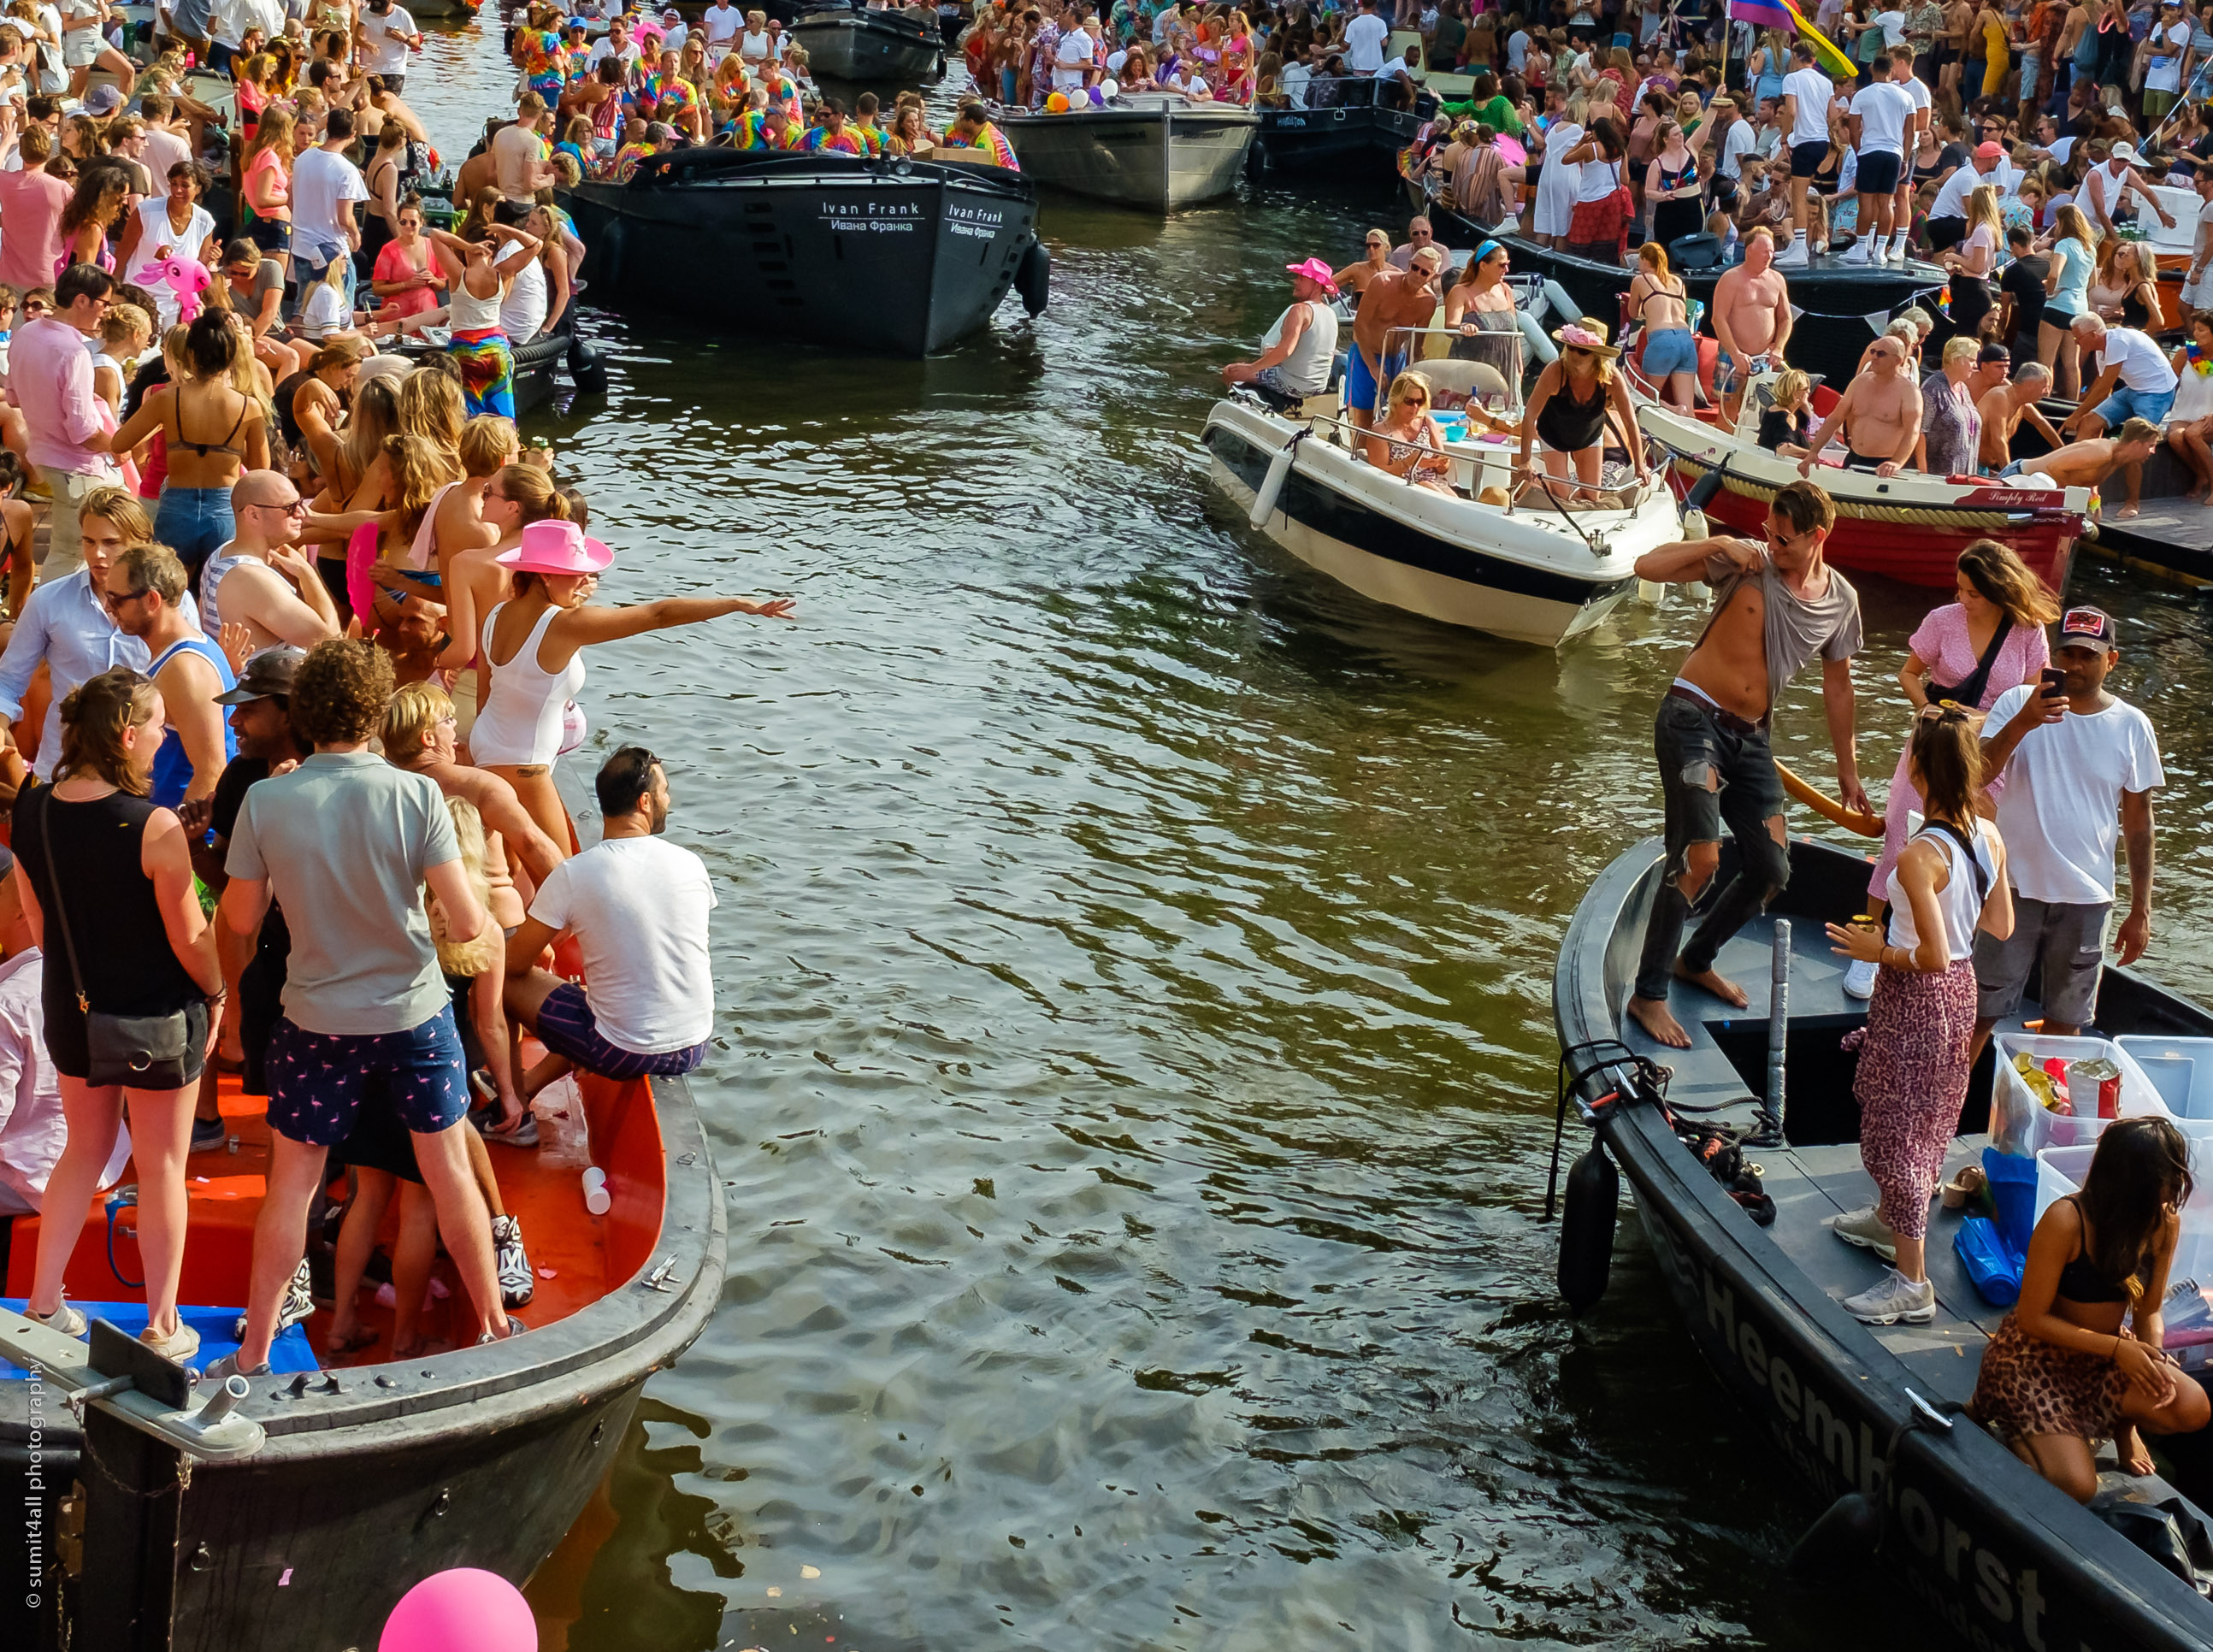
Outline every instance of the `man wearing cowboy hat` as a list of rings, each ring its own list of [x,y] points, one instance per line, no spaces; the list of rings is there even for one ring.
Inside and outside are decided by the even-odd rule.
[[[1317,257],[1286,267],[1290,276],[1293,302],[1277,320],[1261,356],[1253,362],[1230,363],[1222,371],[1228,385],[1253,384],[1270,402],[1292,405],[1307,397],[1320,393],[1326,388],[1337,348],[1338,327],[1335,312],[1324,300],[1338,290],[1329,266]]]

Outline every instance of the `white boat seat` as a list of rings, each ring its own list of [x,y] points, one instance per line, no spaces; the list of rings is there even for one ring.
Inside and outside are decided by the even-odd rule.
[[[1331,390],[1304,398],[1294,411],[1292,417],[1303,419],[1342,418],[1344,409],[1344,399],[1341,390]]]
[[[1490,363],[1454,357],[1446,357],[1421,362],[1418,371],[1430,381],[1437,407],[1443,410],[1464,405],[1472,399],[1491,405],[1504,405],[1510,398],[1510,388],[1504,375]]]

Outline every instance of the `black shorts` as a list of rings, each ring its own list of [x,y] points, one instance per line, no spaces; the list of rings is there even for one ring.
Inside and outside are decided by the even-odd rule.
[[[1791,175],[1795,180],[1810,180],[1815,177],[1828,154],[1830,146],[1826,140],[1800,143],[1790,145]]]
[[[1959,245],[1966,238],[1967,226],[1966,218],[1948,216],[1941,218],[1933,217],[1927,221],[1925,229],[1927,242],[1932,251],[1940,253]]]
[[[1860,153],[1857,160],[1856,186],[1860,192],[1879,196],[1893,192],[1898,187],[1903,157],[1895,152],[1871,151]]]

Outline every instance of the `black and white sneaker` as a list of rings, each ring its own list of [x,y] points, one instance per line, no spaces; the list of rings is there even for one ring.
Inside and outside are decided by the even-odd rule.
[[[512,1310],[530,1303],[534,1295],[534,1277],[525,1249],[518,1220],[510,1215],[492,1218],[491,1232],[496,1251],[496,1271],[504,1308]]]
[[[226,1143],[228,1137],[226,1122],[219,1118],[214,1120],[202,1120],[196,1118],[192,1124],[188,1152],[194,1155],[223,1149]]]
[[[303,1257],[292,1278],[289,1281],[280,1307],[273,1335],[281,1334],[285,1328],[305,1320],[314,1313],[315,1305],[312,1294],[312,1274],[308,1260]],[[241,1314],[235,1322],[233,1339],[243,1343],[247,1318]]]

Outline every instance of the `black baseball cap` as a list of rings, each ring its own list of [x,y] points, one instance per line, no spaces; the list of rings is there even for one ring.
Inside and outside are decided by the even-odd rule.
[[[2092,607],[2069,607],[2062,617],[2058,646],[2079,645],[2109,652],[2117,645],[2114,622],[2103,610]]]
[[[297,668],[305,657],[305,651],[293,646],[278,646],[251,657],[235,689],[216,698],[216,704],[235,705],[258,699],[292,694]]]
[[[2009,350],[2005,345],[1995,343],[1984,343],[1978,352],[1978,364],[2009,363],[2011,359]]]

